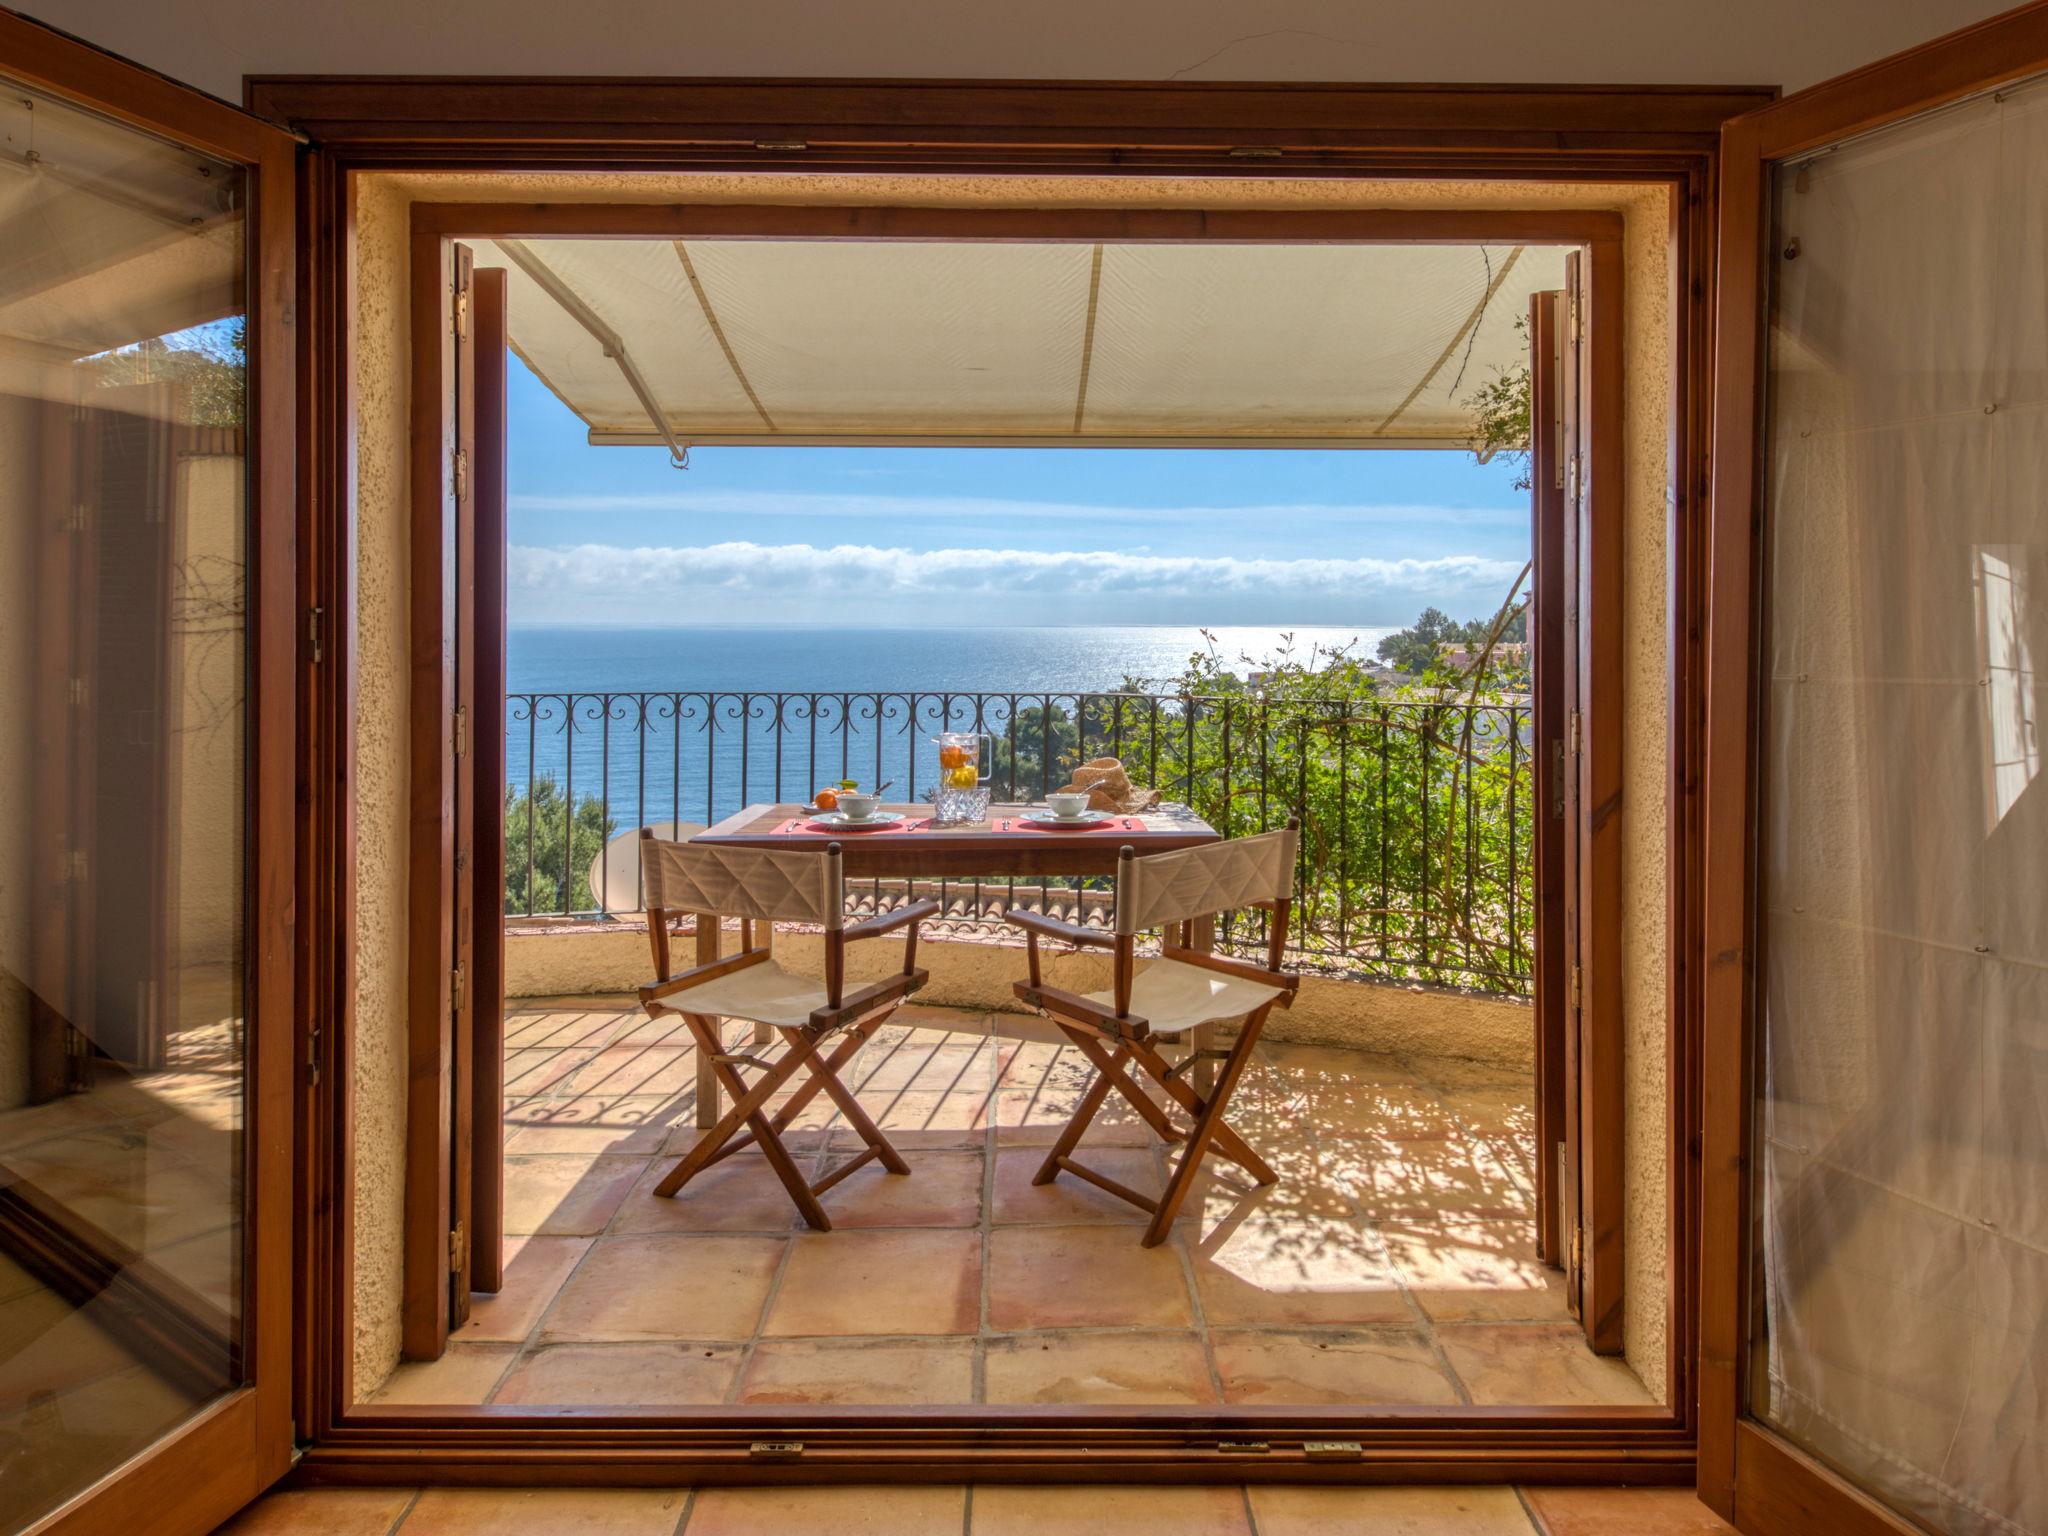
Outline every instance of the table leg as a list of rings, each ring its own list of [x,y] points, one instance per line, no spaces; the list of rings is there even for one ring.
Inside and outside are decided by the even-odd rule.
[[[772,951],[774,923],[764,920],[743,920],[742,934],[744,944],[749,948],[758,948],[765,951]],[[771,1027],[764,1023],[755,1023],[752,1033],[752,1043],[757,1046],[766,1046],[772,1044],[773,1034]]]
[[[1215,946],[1215,918],[1211,914],[1192,919],[1187,926],[1187,948],[1204,953],[1212,953]],[[1198,1060],[1190,1071],[1191,1085],[1206,1098],[1214,1091],[1217,1079],[1217,1063],[1212,1057]],[[1214,1023],[1204,1023],[1191,1031],[1190,1048],[1199,1053],[1214,1049],[1216,1034]]]
[[[695,1071],[695,1122],[698,1129],[707,1130],[718,1122],[720,1115],[720,1091],[714,1064],[700,1047],[697,1052]],[[696,937],[696,966],[716,962],[720,953],[720,935],[719,920],[714,914],[694,914]],[[724,1020],[712,1019],[709,1026],[722,1039]]]

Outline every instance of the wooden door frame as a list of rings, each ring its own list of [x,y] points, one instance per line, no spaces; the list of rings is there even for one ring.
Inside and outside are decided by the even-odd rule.
[[[304,1015],[296,1005],[297,912],[304,911],[295,858],[295,665],[300,658],[294,593],[298,525],[297,466],[286,446],[297,420],[296,148],[291,137],[249,115],[8,11],[0,10],[0,70],[11,79],[161,139],[167,138],[250,171],[247,402],[255,428],[248,436],[247,687],[245,754],[245,911],[246,1123],[243,1147],[247,1228],[244,1327],[251,1384],[225,1393],[109,1477],[31,1527],[38,1532],[82,1533],[112,1529],[206,1530],[225,1519],[288,1468],[292,1452],[294,1269],[293,1139],[301,1095]]]
[[[309,467],[320,573],[310,594],[347,634],[354,617],[348,471],[354,436],[348,325],[354,178],[372,171],[670,170],[1041,175],[1604,180],[1663,186],[1672,193],[1674,486],[1671,507],[1673,758],[1667,798],[1689,798],[1691,647],[1685,637],[1700,574],[1690,507],[1704,476],[1705,281],[1712,252],[1712,173],[1720,121],[1775,95],[1767,90],[1650,90],[964,82],[269,80],[251,81],[246,97],[262,115],[304,126],[321,144],[308,169],[308,219],[322,234],[309,271]],[[1681,1481],[1692,1475],[1692,1283],[1697,1189],[1692,1162],[1697,1109],[1674,1072],[1667,1149],[1676,1256],[1667,1347],[1668,1405],[1656,1408],[1315,1410],[1029,1409],[931,1415],[910,1410],[689,1410],[663,1415],[357,1407],[350,1386],[349,1136],[346,1096],[324,1093],[309,1127],[309,1309],[301,1400],[314,1446],[299,1469],[305,1480],[375,1481],[403,1473],[462,1481],[748,1481],[933,1478],[1227,1480]],[[994,210],[840,211],[843,236],[931,236],[946,217],[980,219],[983,238],[1100,237],[1103,217],[1120,218],[1110,238],[1271,238],[1288,215]],[[1391,239],[1576,238],[1560,210],[1295,215],[1344,222],[1342,237]],[[353,861],[340,855],[322,924],[338,931],[319,984],[334,1028],[320,1035],[324,1081],[347,1082]],[[338,855],[348,848],[350,675],[329,674],[316,711],[336,732],[317,764],[315,834]],[[609,210],[633,234],[734,231],[733,210],[639,206]],[[1672,956],[1668,1003],[1673,1057],[1691,1073],[1699,1019],[1688,967]],[[514,206],[517,232],[546,235],[586,229],[592,208]],[[1669,861],[1675,923],[1697,856],[1674,825]],[[768,1431],[807,1441],[800,1467],[762,1461],[755,1438]],[[1304,1445],[1340,1432],[1362,1444],[1356,1462],[1309,1461]],[[781,221],[773,233],[816,233],[817,211],[783,209],[744,215]],[[469,204],[438,234],[488,234]],[[416,206],[415,239],[439,216]],[[1269,1450],[1232,1448],[1254,1432]]]
[[[1757,858],[1763,650],[1761,560],[1767,499],[1761,407],[1765,377],[1772,233],[1768,176],[1771,165],[2048,69],[2048,0],[2043,0],[1815,86],[1729,123],[1723,134],[1715,334],[1713,462],[1721,468],[1708,503],[1711,577],[1706,615],[1703,840],[1719,854],[1703,870],[1700,961],[1704,982],[1702,1267],[1699,1286],[1700,1416],[1697,1486],[1702,1500],[1746,1531],[1839,1531],[1846,1536],[1900,1536],[1920,1529],[1746,1414],[1745,1381],[1753,1304],[1752,1151],[1761,878]]]

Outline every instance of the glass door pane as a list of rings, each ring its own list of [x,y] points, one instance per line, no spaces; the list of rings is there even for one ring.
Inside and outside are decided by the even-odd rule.
[[[245,1330],[245,556],[248,540],[245,172],[0,79],[0,1530],[15,1530],[99,1479],[248,1376]]]
[[[1769,348],[1764,716],[1761,735],[1762,990],[1757,1126],[1757,1296],[1750,1411],[1891,1505],[1945,1532],[2048,1532],[2048,1200],[2048,791],[2042,776],[2043,665],[2048,665],[2048,149],[2048,86],[2033,81],[1775,167]]]

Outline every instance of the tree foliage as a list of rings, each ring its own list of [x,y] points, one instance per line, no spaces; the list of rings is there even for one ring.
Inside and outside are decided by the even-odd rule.
[[[617,829],[598,795],[584,796],[575,808],[573,820],[563,790],[551,774],[542,774],[533,783],[530,795],[508,786],[505,798],[505,913],[518,915],[592,911],[597,904],[588,881],[589,866]]]

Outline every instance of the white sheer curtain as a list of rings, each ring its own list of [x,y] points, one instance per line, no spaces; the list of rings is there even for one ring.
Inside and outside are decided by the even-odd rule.
[[[1764,992],[1758,1187],[1765,1315],[1751,1399],[1756,1411],[1885,1501],[1944,1532],[2048,1533],[2048,808],[2040,729],[2048,654],[2048,88],[2038,81],[1851,142],[1778,172],[1774,237],[1762,848]]]

